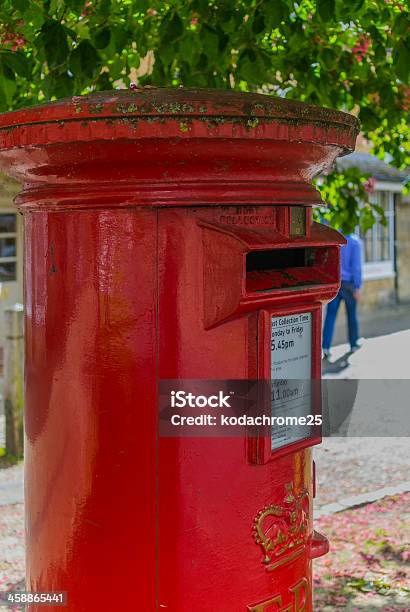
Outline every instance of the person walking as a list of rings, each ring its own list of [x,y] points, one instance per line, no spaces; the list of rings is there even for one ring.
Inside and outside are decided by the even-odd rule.
[[[330,349],[332,342],[336,318],[341,301],[345,301],[348,325],[348,334],[352,354],[361,347],[358,342],[359,338],[359,329],[357,313],[357,304],[360,298],[362,282],[362,240],[355,234],[346,235],[347,243],[341,247],[341,286],[337,295],[327,306],[325,321],[323,331],[323,340],[322,344],[323,356],[327,360],[330,356]]]

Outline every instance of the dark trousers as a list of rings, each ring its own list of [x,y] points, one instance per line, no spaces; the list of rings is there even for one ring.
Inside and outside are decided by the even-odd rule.
[[[327,307],[323,333],[323,340],[322,345],[324,350],[329,350],[331,346],[334,330],[337,313],[342,299],[345,303],[347,316],[349,341],[352,348],[356,345],[359,337],[359,333],[357,315],[357,302],[354,296],[354,288],[352,283],[342,282],[339,292],[335,298],[329,303]]]

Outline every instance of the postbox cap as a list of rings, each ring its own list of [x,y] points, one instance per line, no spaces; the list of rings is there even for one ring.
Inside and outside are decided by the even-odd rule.
[[[128,183],[138,183],[138,202],[158,205],[202,203],[280,203],[292,201],[310,204],[320,202],[318,194],[309,184],[312,177],[330,166],[336,157],[352,151],[359,128],[358,120],[350,114],[268,95],[204,89],[166,88],[149,87],[96,93],[71,98],[6,113],[0,116],[0,164],[6,172],[24,183],[34,196],[33,187],[45,183],[73,185],[91,181],[102,183],[116,181],[123,187]]]

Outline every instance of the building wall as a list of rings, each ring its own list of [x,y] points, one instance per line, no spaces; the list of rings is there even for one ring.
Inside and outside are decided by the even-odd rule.
[[[403,303],[410,302],[410,195],[405,196],[400,196],[397,198],[396,213],[396,250],[398,302]]]
[[[4,309],[18,303],[23,303],[23,227],[21,215],[17,213],[13,205],[13,199],[20,189],[18,183],[0,174],[0,213],[7,213],[16,214],[17,228],[16,226],[17,233],[16,254],[17,258],[16,271],[16,279],[11,281],[0,281],[0,366],[2,361],[2,349],[4,342]]]
[[[384,278],[364,281],[362,291],[360,307],[362,312],[371,311],[377,308],[393,305],[396,301],[395,296],[395,280],[393,276],[388,278]]]
[[[374,317],[383,316],[383,311],[391,313],[390,307],[398,303],[410,304],[410,197],[395,193],[395,226],[396,273],[365,280],[363,286],[361,299],[359,307],[359,318],[362,323],[373,320]],[[338,315],[335,332],[334,344],[347,342],[347,321],[344,307],[342,306]]]
[[[363,255],[364,259],[363,272],[364,283],[362,292],[361,309],[363,313],[395,304],[397,302],[396,287],[395,242],[395,223],[398,195],[402,188],[400,183],[394,183],[382,181],[376,181],[376,190],[370,197],[374,205],[377,205],[384,209],[386,221],[385,225],[377,221],[372,228],[365,233],[361,232],[363,243]]]

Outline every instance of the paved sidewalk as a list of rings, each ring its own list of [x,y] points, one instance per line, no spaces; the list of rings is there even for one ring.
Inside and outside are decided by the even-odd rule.
[[[0,469],[0,506],[8,505],[23,502],[23,463],[18,463],[20,464],[11,467]]]
[[[323,443],[314,450],[317,478],[317,497],[315,505],[317,509],[326,504],[335,503],[348,497],[384,488],[395,486],[410,480],[410,437],[331,437],[324,439]],[[375,389],[380,392],[386,389],[386,397],[394,397],[394,379],[410,379],[410,329],[363,340],[362,348],[349,357],[347,345],[340,345],[333,348],[331,362],[324,367],[324,377],[330,379],[376,379]],[[388,424],[392,416],[394,406],[390,405],[383,398],[383,406],[374,407],[374,414],[372,418],[372,406],[368,407],[368,419],[377,418],[377,425],[383,432],[383,418]],[[351,415],[355,415],[355,407],[364,396],[357,393]],[[407,422],[403,426],[408,426],[410,421],[410,411],[403,416]]]
[[[0,469],[0,507],[11,504],[22,503],[23,501],[23,463],[8,468]]]
[[[404,304],[388,307],[384,307],[369,311],[363,312],[359,304],[359,312],[360,334],[365,338],[372,338],[410,329],[410,304]],[[336,324],[333,342],[336,345],[341,345],[347,342],[347,323],[345,309],[343,305],[339,310]]]
[[[329,364],[324,363],[324,369],[323,373],[326,378],[345,379],[410,379],[410,360],[408,356],[410,344],[410,329],[398,332],[362,340],[362,348],[352,355],[349,354],[349,344],[343,344],[332,348],[332,356]]]
[[[410,440],[406,438],[326,438],[321,445],[314,449],[314,458],[316,463],[317,495],[315,502],[316,508],[354,496],[386,487],[394,487],[410,480]]]
[[[0,591],[13,590],[24,590],[24,585],[25,564],[24,561],[24,507],[22,503],[6,505],[0,506]],[[5,607],[0,607],[2,611],[8,609]]]
[[[0,507],[6,505],[23,502],[23,462],[11,467],[5,468],[2,467],[0,457]],[[0,412],[0,448],[5,448],[5,418],[4,414]],[[0,403],[2,402],[2,398],[0,396]]]

